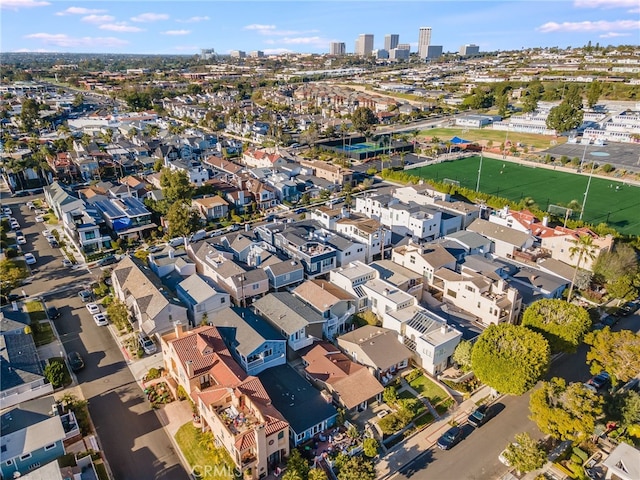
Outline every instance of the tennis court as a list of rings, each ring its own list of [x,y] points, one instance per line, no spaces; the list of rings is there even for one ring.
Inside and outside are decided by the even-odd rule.
[[[517,202],[527,197],[531,197],[541,210],[547,210],[550,204],[565,205],[575,200],[582,205],[589,178],[587,175],[579,175],[484,158],[480,176],[480,191],[509,199]],[[626,234],[640,235],[640,187],[614,180],[592,177],[582,219],[592,224],[607,223],[620,232]],[[475,190],[480,166],[480,157],[476,156],[454,161],[408,170],[407,173],[427,179],[442,181],[446,179],[459,182],[461,186]]]
[[[362,142],[364,143],[351,144],[353,145],[336,146],[337,150],[342,150],[350,152],[353,151],[370,151],[381,150],[381,147],[375,143],[371,142]]]

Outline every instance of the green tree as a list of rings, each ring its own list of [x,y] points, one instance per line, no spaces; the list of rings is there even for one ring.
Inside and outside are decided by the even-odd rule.
[[[35,99],[31,98],[26,98],[22,103],[22,107],[20,115],[20,118],[23,129],[28,132],[32,131],[36,124],[40,120],[39,113],[39,104]]]
[[[46,365],[43,372],[45,377],[51,384],[54,388],[58,388],[64,386],[65,374],[65,368],[62,362],[51,362],[47,365]]]
[[[529,88],[525,91],[524,96],[522,99],[522,111],[525,113],[530,113],[536,110],[538,103],[541,98],[544,89],[542,85],[538,80],[529,85]]]
[[[290,480],[307,480],[309,473],[309,466],[307,460],[304,458],[302,456],[298,450],[294,448],[290,452],[289,458],[287,462],[287,468],[285,474],[282,478],[286,477]],[[291,475],[291,477],[287,477],[287,474]]]
[[[550,360],[550,350],[547,342],[542,335],[522,326],[507,324],[489,326],[480,336],[473,347],[471,359],[472,368],[478,379],[501,393],[520,395],[532,388],[535,384],[548,369]]]
[[[367,136],[371,133],[371,129],[377,122],[377,118],[374,113],[370,108],[366,107],[358,107],[353,113],[351,118],[354,128],[363,135]]]
[[[107,314],[111,322],[120,330],[124,330],[128,327],[129,323],[129,312],[126,305],[120,300],[116,299],[107,307]]]
[[[501,94],[497,96],[496,96],[495,100],[496,106],[498,109],[498,114],[503,117],[507,114],[508,111],[509,101],[507,94]]]
[[[638,258],[634,249],[630,246],[624,243],[618,242],[611,251],[605,251],[599,255],[593,267],[593,271],[597,280],[601,282],[612,283],[622,276],[630,275],[632,276],[638,273],[639,269]]]
[[[585,343],[591,346],[586,357],[592,373],[596,374],[602,371],[608,372],[614,381],[626,382],[635,376],[640,370],[640,335],[628,330],[622,330],[618,332],[612,332],[608,326],[601,330],[591,332],[585,336]]]
[[[372,461],[360,456],[352,456],[343,464],[337,476],[339,480],[374,480],[376,477],[375,467]]]
[[[596,422],[603,414],[603,407],[604,401],[602,397],[588,388],[583,384],[578,382],[567,385],[564,379],[555,377],[548,382],[543,382],[540,388],[533,391],[530,398],[530,406],[531,418],[537,425],[542,432],[564,440],[570,440],[578,443],[584,440],[594,432]]]
[[[635,276],[625,275],[618,278],[613,282],[607,285],[607,292],[611,297],[622,300],[631,300],[638,297],[638,287],[640,284],[640,275],[636,274]]]
[[[595,247],[593,243],[593,237],[587,234],[579,236],[578,240],[574,241],[574,245],[569,248],[570,258],[573,259],[576,255],[578,256],[572,280],[566,301],[571,301],[571,299],[578,272],[583,259],[588,259],[592,261],[596,258]]]
[[[311,480],[327,480],[327,476],[325,471],[322,468],[318,467],[314,468],[309,471],[308,479]]]
[[[529,434],[525,432],[515,435],[515,443],[510,443],[506,448],[504,454],[505,459],[519,472],[523,474],[542,467],[546,461],[546,455],[544,449],[540,446],[538,442],[531,438]]]
[[[586,309],[559,299],[542,299],[531,304],[524,312],[522,324],[543,335],[548,341],[552,353],[565,352],[574,353],[591,327],[591,319]]]
[[[160,182],[164,198],[170,203],[173,203],[178,201],[191,200],[193,193],[193,188],[186,173],[181,170],[172,171],[167,168],[163,168],[161,172]]]
[[[551,109],[546,120],[546,126],[550,129],[555,130],[558,134],[566,132],[576,128],[582,124],[583,118],[583,111],[574,107],[565,101],[564,100],[561,104]]]
[[[386,387],[385,387],[383,391],[383,399],[386,404],[392,406],[396,404],[398,399],[396,386],[391,385]]]
[[[632,390],[629,390],[621,394],[622,398],[620,413],[620,419],[623,425],[628,426],[636,424],[640,424],[640,394]]]
[[[186,236],[195,231],[200,227],[200,218],[197,212],[190,208],[189,204],[183,201],[176,201],[170,205],[166,217],[169,224],[169,236],[173,238],[174,237]]]
[[[74,99],[72,103],[72,105],[74,108],[78,108],[82,106],[84,102],[84,95],[81,93],[77,93],[74,97]]]
[[[374,458],[378,454],[378,450],[379,446],[378,441],[374,438],[368,437],[363,440],[363,451],[364,455],[370,458]]]
[[[602,93],[602,85],[599,81],[595,80],[595,81],[591,82],[586,95],[587,100],[587,104],[589,108],[593,108],[597,103]]]
[[[28,270],[8,258],[0,261],[0,283],[3,291],[9,291],[21,285],[22,281],[29,276]]]
[[[456,346],[453,355],[453,360],[465,370],[469,369],[471,366],[471,358],[473,343],[469,341],[463,340]]]

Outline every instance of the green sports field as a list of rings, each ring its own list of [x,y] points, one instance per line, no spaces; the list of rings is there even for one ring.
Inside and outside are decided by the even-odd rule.
[[[550,169],[532,167],[498,160],[483,158],[480,180],[480,191],[517,201],[530,196],[541,210],[547,210],[549,205],[565,205],[574,200],[582,205],[588,181],[588,176],[555,171]],[[593,177],[591,182],[584,212],[583,220],[593,224],[607,223],[621,233],[627,234],[640,235],[640,187],[626,184],[619,181],[602,179]],[[409,170],[406,173],[428,179],[440,181],[448,179],[460,182],[461,186],[475,190],[480,162],[480,157],[472,157]]]

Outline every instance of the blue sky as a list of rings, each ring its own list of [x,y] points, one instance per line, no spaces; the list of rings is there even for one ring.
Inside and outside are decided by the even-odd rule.
[[[448,1],[346,0],[236,1],[214,1],[144,0],[120,1],[0,0],[1,52],[25,51],[170,54],[195,54],[202,48],[213,48],[221,54],[233,50],[261,50],[266,53],[295,52],[327,53],[331,41],[345,41],[348,53],[353,51],[355,38],[362,33],[375,34],[374,48],[382,48],[385,33],[398,33],[401,43],[410,43],[414,52],[417,45],[419,26],[432,26],[432,45],[443,45],[445,51],[457,51],[462,44],[475,43],[484,51],[518,49],[522,47],[581,46],[589,41],[603,45],[640,44],[640,3],[636,0]]]

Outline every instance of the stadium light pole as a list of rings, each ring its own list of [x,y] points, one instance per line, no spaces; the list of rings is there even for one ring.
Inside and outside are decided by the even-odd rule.
[[[592,161],[592,167],[584,195],[584,198],[579,220],[582,220],[587,200],[591,182],[593,174],[595,167],[595,161]],[[591,155],[598,157],[608,157],[610,153],[602,152],[592,152]],[[586,153],[586,146],[585,151]]]
[[[480,191],[479,190],[480,180],[482,167],[483,157],[483,149],[481,146],[481,152],[479,168],[478,173],[476,188],[476,192]]]
[[[589,146],[589,142],[588,141],[585,145],[585,147],[583,153],[578,169],[578,173],[582,172],[582,166],[585,159],[586,154],[588,146]],[[583,138],[584,140],[584,137]]]

